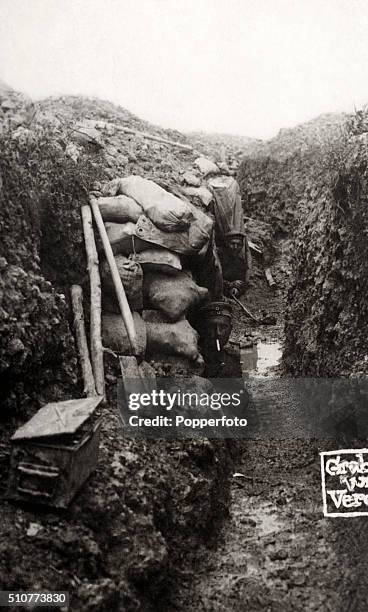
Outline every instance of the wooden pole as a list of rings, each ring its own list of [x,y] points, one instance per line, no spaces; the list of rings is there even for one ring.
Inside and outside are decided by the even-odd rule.
[[[105,386],[103,356],[103,351],[101,333],[101,284],[98,263],[98,256],[94,236],[91,211],[90,206],[86,205],[81,208],[87,258],[87,268],[89,273],[91,298],[90,309],[90,333],[92,366],[97,394],[105,397]]]
[[[175,141],[174,141],[144,132],[137,130],[114,124],[114,127],[122,132],[134,135],[137,135],[150,140],[164,144],[177,147],[181,149],[190,152],[194,151],[192,145],[188,145]]]
[[[137,346],[136,333],[135,327],[132,315],[126,296],[122,282],[116,263],[109,239],[106,232],[97,200],[91,196],[90,202],[98,230],[102,241],[106,256],[110,269],[120,309],[127,333],[132,349],[134,355],[138,354]]]
[[[86,335],[83,308],[83,293],[82,288],[78,285],[72,285],[71,290],[71,295],[74,317],[74,327],[76,335],[77,345],[81,366],[84,385],[84,392],[87,397],[97,396],[89,353]]]
[[[105,130],[107,127],[111,127],[121,132],[133,135],[140,136],[147,139],[172,146],[174,146],[192,153],[193,147],[190,145],[175,141],[152,134],[135,129],[126,127],[121,125],[108,122],[98,121],[95,126]]]

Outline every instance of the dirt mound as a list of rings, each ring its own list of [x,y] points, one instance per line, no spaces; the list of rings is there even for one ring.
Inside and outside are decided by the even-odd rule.
[[[191,165],[188,161],[188,152],[177,147],[170,146],[144,138],[140,134],[128,133],[123,130],[137,131],[189,145],[188,138],[173,130],[165,130],[141,120],[127,110],[106,101],[75,96],[65,96],[58,98],[50,98],[35,103],[35,122],[43,124],[53,123],[62,140],[66,153],[76,162],[86,154],[92,163],[103,172],[106,179],[135,174],[147,177],[154,176],[156,180],[168,180],[173,185],[180,182],[179,177]]]

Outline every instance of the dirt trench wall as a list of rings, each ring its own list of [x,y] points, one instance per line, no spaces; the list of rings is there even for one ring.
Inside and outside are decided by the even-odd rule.
[[[335,160],[341,156],[341,140],[347,138],[347,116],[340,114],[325,114],[293,128],[281,129],[275,137],[268,141],[253,143],[252,149],[245,153],[239,168],[238,177],[246,215],[257,218],[272,224],[275,238],[282,238],[294,231],[295,226],[298,226],[311,198],[311,193],[318,184],[325,184],[327,167],[324,159],[331,157]],[[334,154],[330,152],[334,146]]]
[[[85,196],[83,185],[88,182],[88,172],[65,156],[55,134],[44,129],[32,130],[23,127],[16,130],[2,131],[0,147],[0,357],[0,419],[26,406],[38,407],[50,399],[57,399],[73,393],[77,384],[77,363],[74,342],[70,327],[70,313],[68,305],[68,295],[64,296],[59,288],[67,289],[72,282],[79,282],[85,273],[85,260],[79,210]]]
[[[293,230],[294,225],[298,223],[306,203],[305,197],[321,178],[321,169],[318,164],[321,157],[321,147],[312,147],[302,154],[296,153],[286,156],[275,155],[271,153],[267,154],[266,144],[265,152],[260,155],[245,157],[240,165],[237,178],[241,189],[243,203],[246,215],[272,224],[275,237],[283,237]]]
[[[283,162],[267,156],[266,157],[246,158],[241,163],[238,174],[238,181],[241,189],[244,208],[246,216],[268,222],[272,221],[275,233],[279,230],[285,231],[294,214],[293,202],[295,202],[295,186],[286,180],[286,176],[291,173],[289,169],[290,161]]]
[[[350,148],[340,149],[341,157],[335,163],[335,172],[325,176],[325,183],[315,187],[311,192],[307,212],[302,218],[296,233],[294,246],[293,277],[288,296],[288,310],[286,316],[286,341],[284,359],[287,370],[293,375],[324,376],[342,375],[351,372],[367,372],[366,351],[366,339],[368,331],[368,300],[367,296],[368,276],[368,202],[366,145],[360,141],[349,144]]]
[[[331,117],[322,117],[316,121],[280,134],[254,155],[243,158],[238,175],[246,215],[269,223],[274,246],[277,250],[278,240],[286,238],[290,243],[292,273],[288,281],[289,287],[285,328],[286,338],[284,361],[287,372],[293,375],[324,376],[367,371],[365,339],[368,329],[368,302],[366,295],[368,268],[367,212],[368,208],[367,172],[368,144],[367,134],[353,133],[348,124],[340,125],[338,115],[335,124]]]

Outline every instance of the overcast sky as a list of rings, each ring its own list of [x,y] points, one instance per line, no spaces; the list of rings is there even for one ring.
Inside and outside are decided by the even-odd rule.
[[[64,93],[93,95],[119,103],[143,118],[166,127],[235,133],[257,137],[271,137],[282,127],[289,127],[325,112],[351,110],[368,102],[368,0],[0,0],[0,78],[35,98]]]

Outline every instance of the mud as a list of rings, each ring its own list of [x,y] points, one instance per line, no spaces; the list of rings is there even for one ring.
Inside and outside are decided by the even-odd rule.
[[[302,439],[298,434],[305,435],[306,423],[303,408],[289,387],[288,380],[281,377],[280,361],[282,344],[282,325],[252,327],[247,319],[243,317],[238,321],[237,334],[247,337],[249,345],[242,353],[243,368],[245,384],[251,394],[258,419],[258,425],[253,439],[242,441],[242,452],[231,478],[229,516],[222,524],[217,534],[206,546],[190,556],[173,584],[162,608],[167,612],[181,611],[236,612],[327,611],[336,612],[365,609],[366,590],[362,576],[367,567],[364,553],[359,546],[359,535],[367,532],[361,519],[349,524],[345,520],[333,520],[323,517],[319,451],[336,447],[336,442],[329,440]],[[266,302],[278,317],[282,309],[282,294],[274,295],[265,285],[256,289],[270,299]],[[256,297],[251,290],[244,300],[256,307]],[[265,405],[268,411],[262,413]]]
[[[341,569],[334,545],[335,535],[328,520],[322,516],[320,494],[320,480],[317,450],[311,443],[272,441],[248,441],[246,452],[234,475],[231,490],[230,518],[223,526],[215,549],[205,551],[193,563],[192,583],[182,584],[175,598],[168,602],[167,610],[249,611],[282,610],[342,610],[339,589],[341,581]]]
[[[291,435],[299,425],[302,432],[304,425],[304,413],[296,406],[285,405],[282,394],[273,398],[276,402],[272,415],[259,415],[267,425],[266,431],[260,426],[254,439],[243,442],[243,453],[231,478],[229,518],[222,524],[215,542],[188,560],[190,572],[177,581],[163,608],[168,612],[178,610],[219,612],[225,610],[234,611],[325,611],[338,612],[351,609],[363,610],[363,607],[349,607],[360,587],[355,583],[355,595],[347,594],[346,587],[354,578],[354,566],[358,561],[360,553],[356,546],[353,552],[348,542],[350,527],[338,525],[322,515],[322,506],[319,451],[328,448],[331,441],[298,439]],[[260,343],[254,349],[248,364],[249,369],[245,384],[251,391],[257,411],[257,400],[265,395],[265,383],[279,382],[277,364],[280,354],[280,346],[278,342]],[[295,415],[289,430],[285,424],[285,413]],[[273,397],[273,384],[266,386],[266,393]],[[288,430],[290,434],[289,439],[281,439]],[[287,401],[293,403],[290,393]]]

